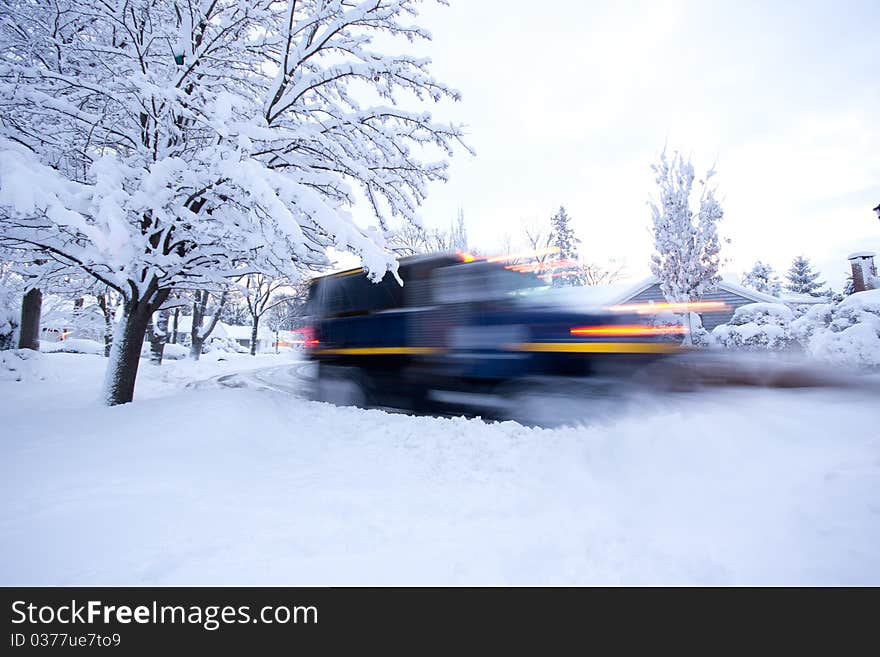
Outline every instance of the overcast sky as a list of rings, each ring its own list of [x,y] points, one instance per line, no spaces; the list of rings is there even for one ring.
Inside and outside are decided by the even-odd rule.
[[[435,184],[421,214],[426,225],[446,227],[463,208],[472,243],[484,250],[496,249],[504,232],[517,240],[524,222],[545,222],[564,203],[583,242],[580,254],[587,260],[625,259],[629,276],[647,276],[651,248],[647,199],[655,191],[650,166],[665,144],[691,155],[699,173],[716,162],[716,182],[726,215],[721,229],[731,243],[725,246],[726,270],[738,274],[760,258],[784,271],[796,254],[808,255],[836,287],[848,272],[847,254],[857,250],[880,251],[880,222],[870,209],[880,202],[880,1],[593,2],[581,0],[452,0],[449,7],[426,5],[422,22],[432,31],[435,41],[417,50],[432,57],[434,74],[463,93],[463,102],[436,107],[436,116],[465,122],[476,158],[460,152],[452,159],[449,184]]]

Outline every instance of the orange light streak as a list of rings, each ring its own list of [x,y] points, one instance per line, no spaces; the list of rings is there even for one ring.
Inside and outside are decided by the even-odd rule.
[[[601,326],[589,326],[572,328],[569,332],[573,335],[584,336],[636,336],[659,335],[680,335],[688,333],[688,329],[682,325],[659,326],[633,325],[605,325]]]

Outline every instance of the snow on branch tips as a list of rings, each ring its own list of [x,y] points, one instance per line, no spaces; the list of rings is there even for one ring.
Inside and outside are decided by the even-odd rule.
[[[414,103],[459,98],[457,91],[431,76],[427,58],[386,53],[376,43],[398,52],[395,38],[417,43],[431,38],[418,22],[420,1],[299,0],[286,2],[243,0],[131,0],[123,4],[92,0],[57,0],[51,3],[9,0],[0,9],[0,218],[4,247],[29,250],[90,275],[123,296],[124,339],[115,341],[108,375],[110,404],[131,401],[140,342],[149,320],[173,289],[221,286],[243,268],[273,276],[291,276],[327,264],[327,248],[346,249],[361,255],[366,268],[378,276],[394,263],[385,247],[384,230],[389,216],[413,222],[431,181],[446,180],[448,156],[464,145],[461,125],[437,120]],[[348,210],[363,195],[377,226],[359,226]]]

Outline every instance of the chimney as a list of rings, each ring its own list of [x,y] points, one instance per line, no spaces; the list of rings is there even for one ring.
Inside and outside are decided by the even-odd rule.
[[[855,293],[874,288],[873,281],[877,274],[874,264],[874,252],[858,252],[850,255],[848,259],[851,265],[853,281],[853,287]]]

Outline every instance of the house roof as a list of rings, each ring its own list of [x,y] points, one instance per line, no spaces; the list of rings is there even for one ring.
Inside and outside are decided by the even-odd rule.
[[[192,329],[192,315],[179,315],[177,325],[177,331],[180,333],[190,333]],[[226,329],[228,327],[222,321],[218,321],[210,337],[224,338],[230,337]],[[205,316],[203,322],[203,326],[207,327],[212,320],[211,316]],[[173,319],[169,323],[169,331],[173,326]]]
[[[251,326],[233,325],[219,321],[210,337],[225,338],[230,338],[236,340],[250,340],[251,336]],[[187,333],[191,332],[192,322],[192,316],[181,315],[178,319],[178,332]],[[274,339],[274,333],[264,327],[258,327],[258,340],[270,340]],[[206,326],[210,324],[211,320],[211,316],[205,316],[203,325]]]
[[[784,292],[778,297],[746,288],[735,282],[734,276],[727,274],[722,274],[722,280],[718,283],[718,288],[756,302],[771,303],[780,303],[813,304],[828,302],[825,298],[788,292]],[[661,282],[656,276],[651,276],[632,285],[618,296],[610,299],[606,303],[611,305],[623,303]]]
[[[224,327],[228,336],[236,340],[250,340],[252,333],[252,326],[230,325],[224,325]],[[274,333],[263,327],[258,327],[258,340],[270,340],[274,339]]]

